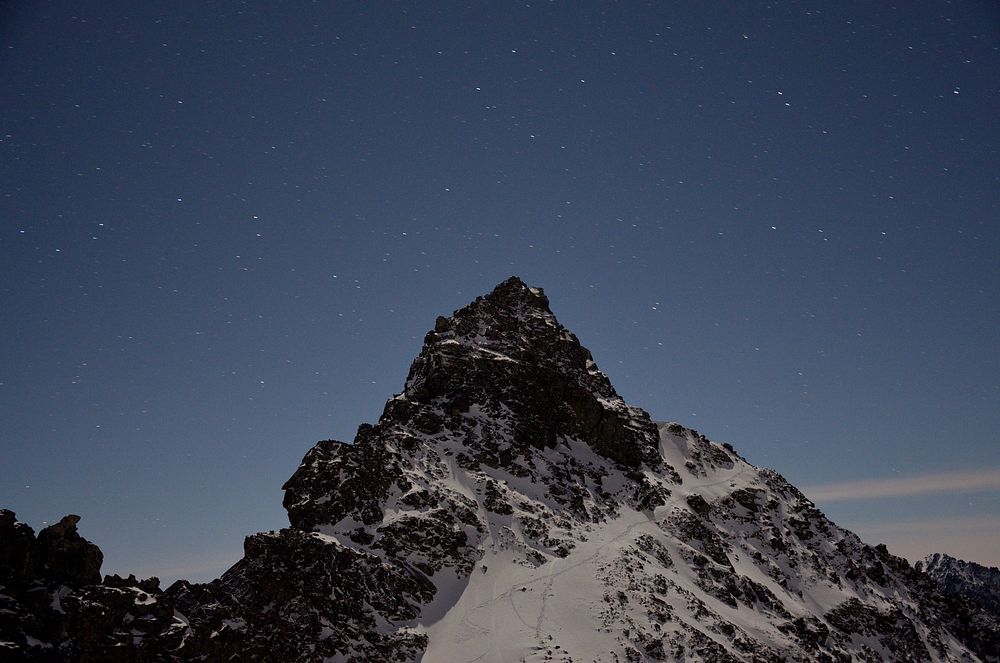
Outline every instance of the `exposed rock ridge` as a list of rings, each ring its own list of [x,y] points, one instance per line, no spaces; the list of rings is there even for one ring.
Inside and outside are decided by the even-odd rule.
[[[170,600],[161,596],[158,579],[140,580],[109,575],[102,582],[100,572],[103,556],[98,546],[83,538],[77,531],[79,516],[69,515],[35,535],[31,527],[17,520],[14,512],[0,508],[0,661],[70,661],[87,660],[109,662],[172,660],[168,653],[182,643],[187,626],[175,616]]]
[[[647,413],[624,402],[575,335],[557,321],[542,290],[512,277],[448,318],[438,317],[434,330],[427,333],[422,350],[412,364],[402,393],[389,400],[376,426],[362,425],[351,447],[332,440],[318,443],[285,485],[285,505],[293,526],[305,529],[336,522],[349,515],[368,526],[381,520],[381,506],[401,474],[398,447],[412,447],[420,440],[461,438],[460,460],[525,475],[535,450],[550,448],[571,439],[585,442],[598,454],[630,468],[662,469],[657,430]]]
[[[916,563],[916,570],[926,572],[948,594],[967,598],[985,607],[1000,619],[1000,570],[996,567],[989,567],[972,562],[957,559],[946,554],[935,553]]]
[[[79,535],[76,527],[81,517],[77,515],[66,515],[58,522],[41,530],[36,538],[32,528],[16,520],[15,512],[0,508],[0,574],[0,581],[20,584],[33,582],[37,579],[76,587],[101,582],[100,568],[103,561],[103,555],[99,548]]]
[[[424,347],[410,369],[403,398],[422,407],[441,407],[447,412],[465,412],[475,404],[492,416],[502,416],[504,407],[513,423],[511,439],[515,450],[529,445],[537,448],[554,447],[561,438],[575,438],[587,442],[597,453],[632,467],[659,465],[657,431],[645,411],[627,406],[574,334],[558,323],[541,288],[530,288],[514,276],[448,318],[439,317],[434,330],[426,335]]]

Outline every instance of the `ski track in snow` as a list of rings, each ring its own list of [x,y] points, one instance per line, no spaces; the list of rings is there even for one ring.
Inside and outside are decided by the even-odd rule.
[[[656,525],[663,518],[657,513],[630,522],[617,533],[589,550],[550,560],[543,566],[524,571],[529,578],[518,577],[523,567],[509,564],[513,556],[513,551],[504,551],[498,543],[495,525],[474,488],[474,480],[448,455],[447,460],[451,485],[476,501],[480,517],[486,525],[487,552],[480,564],[507,572],[476,575],[448,611],[436,623],[425,625],[430,645],[421,660],[427,663],[442,661],[461,663],[505,662],[525,660],[526,649],[542,650],[552,646],[544,641],[561,627],[548,613],[558,580],[589,564],[594,565],[609,548],[621,542],[639,527]],[[700,494],[706,489],[739,481],[752,467],[740,461],[730,470],[715,470],[715,476],[698,477],[685,470],[683,463],[687,456],[687,447],[693,440],[669,440],[662,436],[660,449],[661,457],[687,475],[677,488],[679,495]],[[520,634],[520,638],[510,638],[512,628]],[[503,582],[512,576],[510,584]]]
[[[437,623],[427,628],[431,643],[423,659],[427,663],[442,661],[454,661],[458,663],[480,663],[486,661],[495,661],[499,663],[521,660],[523,655],[510,650],[522,650],[528,643],[514,641],[504,637],[512,625],[532,635],[535,647],[545,649],[544,637],[556,629],[548,626],[549,599],[555,594],[554,586],[557,580],[600,559],[607,549],[622,541],[638,528],[656,524],[655,520],[645,516],[628,524],[615,535],[601,543],[578,559],[572,560],[573,554],[564,559],[555,559],[529,572],[535,576],[512,584],[506,589],[498,592],[500,578],[490,579],[488,597],[464,608],[459,606],[477,590],[471,585],[452,609],[461,609],[458,629],[449,628],[451,613]],[[462,656],[453,646],[434,647],[443,640],[451,640],[466,649],[478,640],[486,648],[474,653],[466,650]],[[522,596],[530,596],[530,590],[541,587],[540,593],[525,605],[517,600]],[[481,637],[460,634],[462,626]],[[440,635],[435,639],[433,631],[439,631]]]
[[[664,635],[682,628],[726,650],[732,650],[730,640],[687,603],[689,597],[702,599],[718,620],[731,624],[755,640],[781,651],[791,641],[770,616],[728,605],[715,596],[707,596],[696,571],[679,553],[689,545],[675,540],[659,526],[680,509],[689,509],[687,498],[696,494],[712,502],[740,487],[767,491],[758,469],[737,457],[719,467],[706,458],[694,457],[698,470],[685,465],[695,450],[705,451],[703,441],[688,435],[670,435],[662,425],[660,456],[683,477],[680,483],[669,486],[673,494],[667,504],[645,513],[623,507],[620,515],[587,532],[587,537],[574,538],[575,547],[566,558],[551,558],[541,566],[531,567],[522,553],[535,548],[504,517],[488,512],[475,485],[480,482],[448,458],[452,486],[475,500],[486,529],[482,540],[484,556],[463,590],[453,595],[451,606],[432,623],[423,625],[429,641],[421,663],[532,663],[544,661],[619,661],[630,638],[622,640],[620,630],[643,608],[641,602],[625,608],[624,622],[613,616],[610,622],[596,613],[606,610],[607,592],[615,592],[617,581],[600,580],[606,569],[621,563],[631,538],[645,531],[666,545],[675,564],[670,568],[673,626]],[[833,587],[823,582],[809,584],[804,577],[799,591],[782,585],[746,556],[758,547],[746,541],[731,558],[736,574],[765,586],[789,608],[793,615],[822,614],[855,594],[851,587]]]

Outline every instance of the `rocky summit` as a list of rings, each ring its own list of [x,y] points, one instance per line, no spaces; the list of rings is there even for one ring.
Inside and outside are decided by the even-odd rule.
[[[176,583],[163,591],[156,580],[98,576],[101,552],[77,535],[75,515],[36,535],[8,511],[0,511],[0,656],[5,660],[166,661],[500,662],[751,661],[1000,661],[1000,628],[996,616],[968,597],[944,592],[931,577],[830,522],[802,493],[772,470],[751,466],[731,446],[716,444],[682,424],[653,422],[647,413],[624,402],[577,338],[556,320],[542,291],[513,277],[449,317],[438,317],[399,394],[390,399],[376,425],[363,424],[352,443],[326,439],[313,446],[284,488],[290,528],[248,536],[243,559],[211,584]]]

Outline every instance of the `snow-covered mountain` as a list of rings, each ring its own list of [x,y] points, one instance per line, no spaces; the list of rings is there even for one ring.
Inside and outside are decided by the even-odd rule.
[[[677,423],[654,423],[646,412],[624,403],[578,339],[555,320],[543,292],[512,277],[449,318],[439,317],[411,368],[402,392],[389,400],[377,425],[362,424],[352,445],[330,440],[315,444],[284,488],[291,528],[247,537],[244,558],[212,584],[177,583],[161,593],[152,583],[113,577],[100,586],[85,578],[56,578],[22,561],[30,537],[11,515],[0,518],[0,561],[23,570],[0,577],[0,647],[15,655],[135,660],[421,661],[425,663],[540,661],[1000,661],[1000,626],[992,614],[964,600],[941,593],[930,577],[827,520],[803,494],[772,470],[751,466],[728,445],[720,445]],[[77,616],[94,604],[106,607],[100,625],[81,634]],[[21,548],[6,546],[19,526]]]
[[[915,565],[917,570],[929,574],[946,593],[965,597],[981,604],[1000,619],[1000,570],[996,567],[988,567],[972,562],[957,559],[946,554],[934,553]]]

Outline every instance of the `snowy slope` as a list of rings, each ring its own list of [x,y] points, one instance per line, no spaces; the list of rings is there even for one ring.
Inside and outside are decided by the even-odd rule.
[[[410,628],[427,634],[429,643],[422,661],[505,661],[748,660],[808,660],[823,650],[832,656],[868,655],[871,660],[890,660],[930,649],[929,660],[961,660],[966,650],[952,638],[926,628],[892,631],[888,637],[839,634],[829,621],[816,618],[855,600],[885,615],[917,615],[916,601],[898,581],[872,586],[866,577],[850,580],[852,565],[844,551],[856,553],[864,547],[854,536],[822,520],[815,524],[827,529],[821,542],[809,547],[791,533],[795,517],[812,506],[773,473],[753,467],[729,451],[675,424],[660,424],[662,458],[680,472],[667,503],[644,513],[624,505],[606,521],[561,528],[560,536],[574,545],[568,555],[538,557],[520,522],[546,513],[557,519],[561,506],[539,495],[525,499],[513,477],[483,469],[454,481],[464,485],[481,485],[493,479],[511,490],[506,501],[515,506],[512,514],[487,513],[489,528],[478,567],[464,582],[451,584],[444,615],[440,604],[426,619],[417,619]],[[605,483],[627,483],[614,466],[576,443],[546,453],[553,465],[570,460],[608,472]],[[751,510],[770,511],[764,527]],[[708,535],[690,523],[705,521]]]

